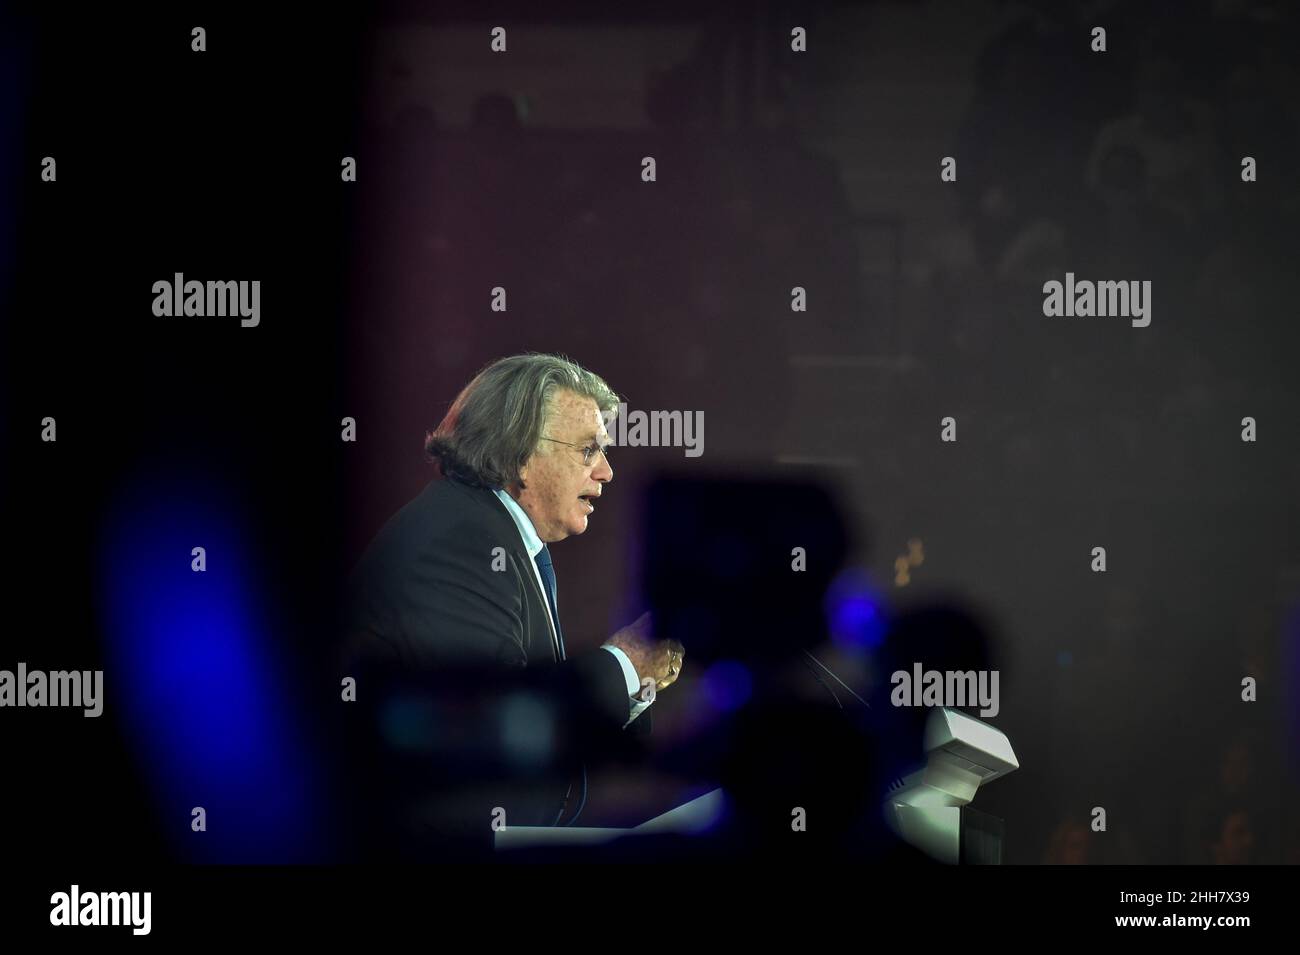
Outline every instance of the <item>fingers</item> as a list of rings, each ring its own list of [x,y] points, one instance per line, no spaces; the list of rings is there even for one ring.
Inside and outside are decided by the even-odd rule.
[[[681,643],[675,640],[671,640],[667,642],[666,652],[667,656],[666,673],[656,684],[657,690],[662,690],[677,680],[680,675],[684,660],[684,648]]]

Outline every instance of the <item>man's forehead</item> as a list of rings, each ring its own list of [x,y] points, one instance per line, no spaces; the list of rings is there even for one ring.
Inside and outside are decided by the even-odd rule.
[[[605,419],[594,399],[569,391],[563,391],[556,395],[554,407],[555,419],[561,426],[574,432],[581,432],[583,437],[606,436]]]

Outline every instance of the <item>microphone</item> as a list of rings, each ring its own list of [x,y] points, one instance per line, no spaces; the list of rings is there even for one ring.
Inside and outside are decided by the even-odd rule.
[[[809,651],[804,648],[803,653],[850,694],[864,706],[870,709],[870,704],[863,699]],[[838,696],[821,679],[816,672],[812,671],[816,679],[825,686],[842,709]]]

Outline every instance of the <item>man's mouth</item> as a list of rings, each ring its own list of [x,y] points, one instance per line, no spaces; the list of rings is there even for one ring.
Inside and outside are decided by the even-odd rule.
[[[583,495],[579,495],[579,499],[586,507],[588,514],[594,512],[594,499],[600,495],[598,494],[585,494]]]

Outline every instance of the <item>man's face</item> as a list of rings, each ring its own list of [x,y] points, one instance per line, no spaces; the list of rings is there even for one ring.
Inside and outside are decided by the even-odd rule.
[[[553,441],[542,440],[520,472],[526,487],[514,495],[531,520],[541,540],[550,543],[584,532],[596,498],[614,475],[604,454],[597,454],[588,465],[584,465],[581,447],[597,444],[603,448],[610,439],[596,401],[562,389],[555,394],[543,435]]]

